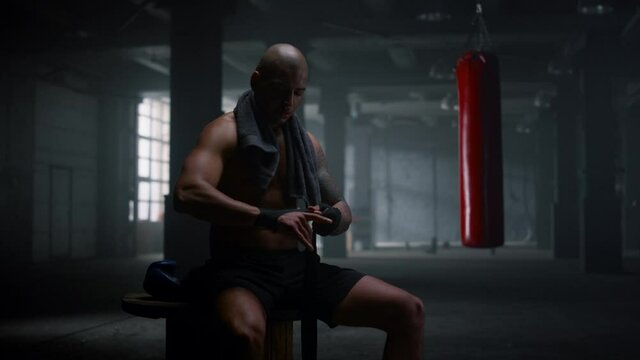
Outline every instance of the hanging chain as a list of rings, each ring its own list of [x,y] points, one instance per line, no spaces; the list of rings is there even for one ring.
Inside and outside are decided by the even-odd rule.
[[[472,26],[476,26],[475,27],[474,31],[470,33],[467,41],[466,48],[469,49],[472,41],[474,42],[473,47],[475,51],[489,50],[493,48],[493,44],[489,35],[484,18],[482,14],[483,12],[481,3],[477,1],[476,6],[476,10],[474,18],[472,20]]]

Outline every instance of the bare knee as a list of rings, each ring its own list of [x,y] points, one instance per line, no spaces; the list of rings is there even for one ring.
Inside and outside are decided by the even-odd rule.
[[[415,324],[413,325],[419,326],[421,329],[424,325],[425,317],[424,305],[421,299],[418,298],[414,296],[412,296],[412,302],[410,306],[414,307],[413,308],[412,319]]]
[[[256,316],[239,316],[229,320],[227,326],[231,336],[235,337],[235,340],[245,345],[250,348],[259,349],[263,347],[266,331],[266,325],[264,319],[256,314]]]
[[[232,288],[222,293],[216,300],[216,309],[222,323],[231,337],[234,343],[240,345],[242,349],[247,349],[249,353],[259,353],[263,347],[266,330],[266,315],[258,299],[252,293],[245,289],[239,288]]]
[[[396,314],[395,321],[393,321],[389,330],[400,332],[411,332],[422,331],[425,316],[424,311],[424,305],[422,300],[411,294],[408,294],[400,298],[395,305]]]

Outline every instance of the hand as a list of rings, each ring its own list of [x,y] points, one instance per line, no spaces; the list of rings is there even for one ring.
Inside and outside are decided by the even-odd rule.
[[[342,217],[341,211],[338,208],[332,207],[326,204],[321,204],[318,206],[316,206],[321,215],[332,220],[332,223],[314,223],[313,228],[317,234],[322,236],[326,236],[330,235],[337,229],[340,224]]]
[[[312,205],[307,207],[307,212],[312,212],[320,215],[322,214],[322,210],[320,209],[320,205]]]
[[[331,224],[332,220],[322,215],[319,206],[311,206],[307,210],[289,209],[276,209],[260,208],[260,212],[255,221],[254,225],[268,228],[274,231],[289,232],[293,234],[304,247],[313,252],[315,251],[312,242],[313,233],[308,221],[320,224]]]
[[[321,224],[331,224],[332,220],[331,219],[321,215],[320,209],[316,210],[309,208],[305,211],[293,211],[282,214],[277,219],[279,231],[290,232],[296,236],[299,242],[303,244],[305,248],[312,252],[316,250],[313,245],[313,232],[311,227],[309,224],[310,221]]]

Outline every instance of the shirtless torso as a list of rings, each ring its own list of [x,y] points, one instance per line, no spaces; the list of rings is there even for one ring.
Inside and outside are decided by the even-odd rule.
[[[222,227],[216,238],[216,243],[212,244],[216,252],[227,250],[283,250],[296,248],[299,242],[310,241],[310,230],[304,240],[292,229],[285,228],[279,231],[262,227],[252,226],[259,208],[278,209],[288,209],[296,207],[295,201],[285,197],[286,167],[285,144],[281,129],[273,128],[280,154],[278,166],[275,174],[265,191],[261,192],[250,182],[247,168],[243,162],[237,147],[236,123],[233,113],[227,113],[207,125],[203,131],[196,147],[187,158],[176,187],[178,210],[188,212]],[[343,231],[350,223],[350,209],[340,196],[334,183],[327,171],[324,153],[318,141],[312,134],[307,133],[314,147],[318,169],[318,175],[323,201],[340,209],[345,216],[344,223],[338,230]],[[317,209],[305,209],[304,220],[326,222]],[[214,204],[222,206],[201,205],[197,204]]]
[[[237,135],[230,141],[227,158],[223,159],[224,169],[218,185],[219,190],[237,200],[262,208],[270,208],[275,209],[296,207],[295,201],[287,199],[284,191],[286,184],[286,166],[285,145],[282,133],[276,134],[276,139],[280,155],[280,159],[275,175],[265,191],[260,193],[248,179],[247,170],[243,163],[236,146],[237,142]],[[298,241],[291,233],[277,232],[261,227],[251,227],[231,226],[225,228],[221,235],[219,246],[223,248],[235,248],[273,250],[295,249]],[[229,132],[236,132],[235,117],[231,113],[225,115],[221,120],[224,126],[229,126]]]
[[[286,163],[285,148],[281,128],[293,115],[301,104],[307,83],[308,69],[303,53],[289,44],[276,44],[267,49],[251,77],[251,85],[259,117],[273,129],[281,156],[276,173],[262,193],[248,179],[249,170],[240,156],[237,144],[236,122],[233,113],[225,114],[207,125],[201,134],[197,145],[186,158],[174,190],[174,207],[177,211],[187,213],[223,228],[212,245],[216,254],[224,255],[224,251],[247,250],[253,252],[294,249],[301,244],[309,251],[315,251],[312,245],[313,229],[319,234],[334,235],[345,233],[352,221],[350,209],[328,171],[323,149],[313,135],[309,133],[309,138],[314,147],[317,165],[317,177],[323,211],[317,206],[295,211],[278,211],[274,209],[294,209],[296,204],[285,195],[286,183]],[[353,270],[320,263],[317,267],[318,280],[314,291],[314,302],[318,317],[328,324],[377,327],[388,333],[384,354],[385,359],[420,359],[423,328],[423,306],[421,300],[403,290],[370,276],[365,276]],[[257,269],[240,268],[241,263],[230,256],[232,272],[211,272],[214,278],[206,278],[204,284],[228,284],[211,299],[212,307],[229,332],[240,346],[231,346],[235,354],[229,358],[262,359],[267,320],[266,306],[272,304],[280,288],[291,286],[291,280],[279,275],[268,282],[277,289],[265,290],[266,282],[255,285],[265,273],[259,260]],[[285,251],[286,255],[260,254],[256,257],[288,259],[300,259],[300,254]],[[245,281],[244,275],[251,276],[255,281]],[[327,217],[338,211],[342,217]],[[222,282],[216,282],[221,276],[226,276]],[[256,256],[241,254],[240,258]]]

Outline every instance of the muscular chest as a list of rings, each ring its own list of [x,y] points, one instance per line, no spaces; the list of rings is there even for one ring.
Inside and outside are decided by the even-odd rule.
[[[286,187],[287,171],[287,164],[286,149],[284,141],[281,139],[277,142],[279,154],[279,160],[276,171],[275,175],[270,184],[269,187]]]
[[[281,136],[277,138],[277,144],[279,152],[279,160],[275,174],[262,197],[262,201],[266,206],[281,207],[287,207],[291,205],[289,200],[286,196],[287,180],[287,165],[286,148],[284,140]]]
[[[278,138],[277,145],[279,152],[279,161],[274,176],[268,185],[266,190],[262,192],[257,189],[250,181],[250,171],[244,163],[241,156],[237,154],[230,159],[225,166],[219,187],[224,193],[233,198],[256,206],[263,207],[279,208],[292,206],[291,200],[286,197],[287,175],[287,169],[286,148],[283,138]]]

